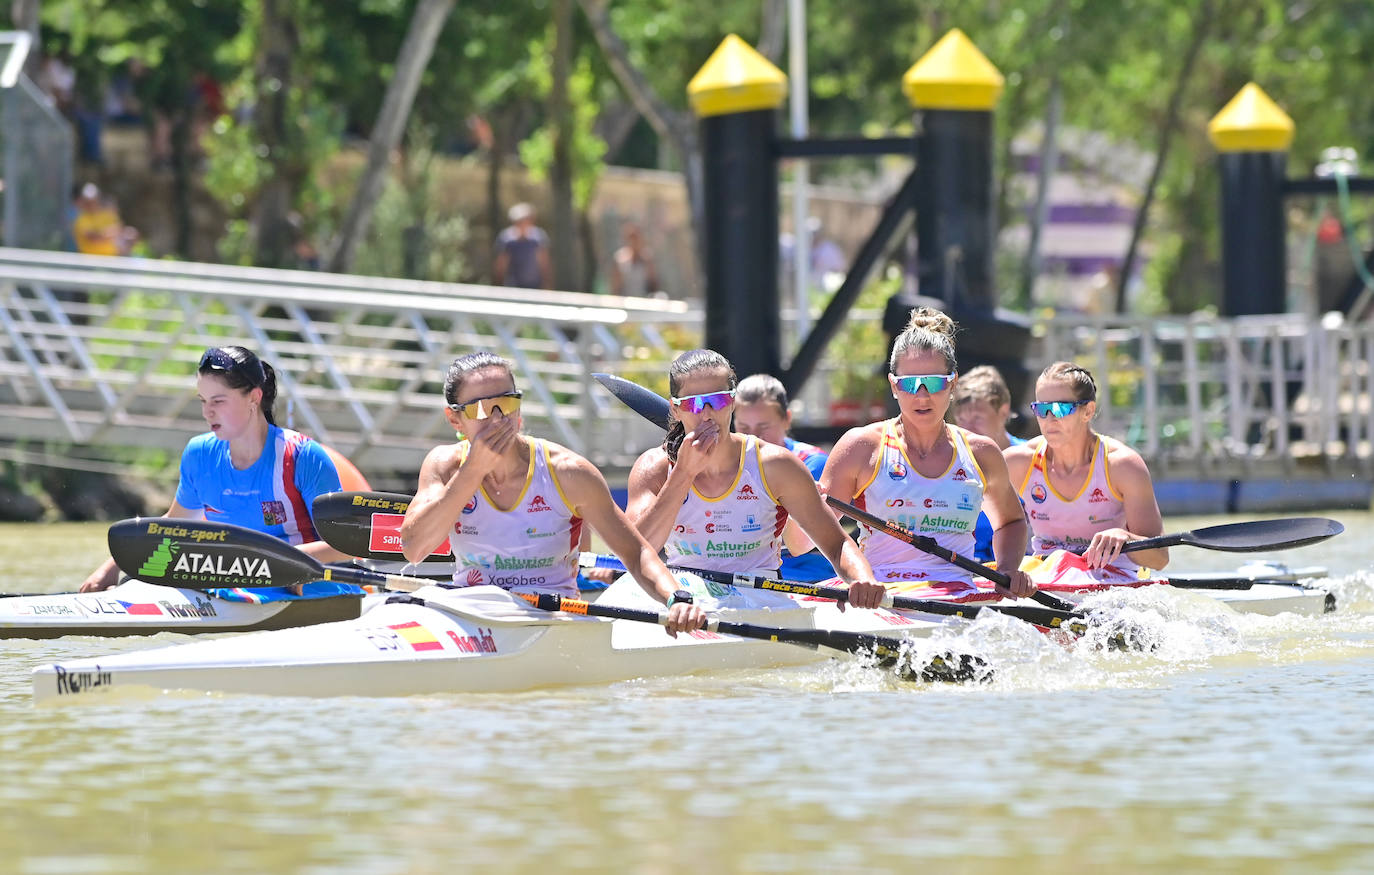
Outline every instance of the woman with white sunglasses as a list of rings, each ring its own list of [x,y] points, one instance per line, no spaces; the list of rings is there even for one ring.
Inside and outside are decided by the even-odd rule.
[[[445,416],[460,440],[431,450],[420,469],[416,494],[401,526],[402,549],[408,561],[419,562],[447,540],[460,564],[453,581],[458,586],[493,585],[515,592],[548,592],[577,598],[577,562],[584,521],[590,524],[626,566],[647,595],[668,606],[668,634],[699,629],[705,613],[680,594],[678,582],[613,501],[605,478],[589,461],[566,447],[521,434],[521,397],[509,362],[491,353],[476,352],[456,358],[449,367],[444,386]]]
[[[789,517],[796,521],[805,539],[816,544],[849,587],[849,603],[857,607],[876,608],[884,594],[862,554],[826,508],[805,465],[785,447],[730,431],[737,379],[731,364],[717,352],[701,349],[680,354],[670,367],[671,426],[663,445],[641,454],[629,477],[628,515],[651,545],[664,550],[668,564],[746,574],[776,573]],[[794,551],[809,549],[809,543],[790,543]]]
[[[1007,448],[1005,457],[1010,474],[1028,514],[1032,533],[1032,553],[1046,555],[1058,550],[1082,554],[1084,563],[1097,579],[1132,581],[1141,565],[1156,570],[1164,568],[1169,560],[1167,547],[1124,554],[1119,551],[1127,541],[1162,535],[1163,525],[1148,469],[1139,454],[1119,441],[1095,432],[1090,425],[1096,413],[1096,383],[1088,370],[1069,362],[1056,362],[1044,370],[1036,381],[1034,411],[1042,434],[1026,444]]]
[[[1033,582],[1018,568],[1026,548],[1027,528],[1000,450],[993,440],[944,422],[957,372],[953,340],[955,325],[947,315],[935,310],[919,307],[893,345],[888,381],[901,411],[897,417],[849,430],[831,452],[820,482],[822,492],[842,499],[918,535],[927,535],[960,556],[974,554],[974,527],[980,510],[986,512],[993,528],[992,546],[997,569],[1008,575],[1010,586],[1003,596],[1026,597],[1036,591]],[[922,595],[963,601],[985,599],[989,591],[976,587],[969,572],[863,524],[859,542],[879,582],[920,587]]]

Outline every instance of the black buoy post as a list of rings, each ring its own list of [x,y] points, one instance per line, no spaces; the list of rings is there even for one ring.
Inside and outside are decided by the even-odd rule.
[[[1221,188],[1223,292],[1221,312],[1226,316],[1279,313],[1286,312],[1286,250],[1283,196],[1287,151],[1294,136],[1294,123],[1253,81],[1242,88],[1209,123],[1208,134],[1218,152]]]
[[[1003,75],[959,28],[950,30],[905,73],[901,85],[916,112],[916,223],[919,294],[943,301],[945,310],[961,325],[957,345],[961,371],[979,364],[991,364],[1000,370],[1012,391],[1014,409],[1025,400],[1030,378],[1024,362],[1030,346],[1029,321],[999,309],[994,260],[997,228],[994,206],[994,110],[1003,88]]]
[[[767,373],[777,375],[781,370],[781,327],[778,275],[779,225],[776,112],[786,98],[787,76],[735,34],[726,37],[686,87],[691,105],[699,119],[704,178],[706,345],[729,358],[738,374]]]

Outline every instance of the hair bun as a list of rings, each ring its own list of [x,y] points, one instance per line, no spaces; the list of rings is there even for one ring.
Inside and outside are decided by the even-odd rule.
[[[953,340],[956,332],[956,326],[953,320],[945,313],[935,309],[922,306],[912,310],[907,329],[920,328],[945,336]]]

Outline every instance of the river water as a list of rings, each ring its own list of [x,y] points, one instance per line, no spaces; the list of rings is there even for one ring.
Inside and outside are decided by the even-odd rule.
[[[1139,608],[1163,643],[1152,655],[1066,649],[1012,625],[992,623],[967,632],[1001,670],[991,685],[951,687],[910,684],[845,661],[798,669],[695,676],[504,695],[308,700],[223,696],[184,696],[80,706],[34,708],[29,671],[51,660],[178,643],[183,637],[0,642],[0,871],[31,874],[216,872],[395,873],[602,870],[645,872],[938,871],[989,873],[1087,871],[1370,872],[1374,863],[1374,516],[1338,511],[1348,533],[1319,546],[1273,556],[1295,565],[1326,565],[1343,608],[1324,618],[1238,616],[1183,592]],[[0,589],[57,591],[72,588],[101,557],[103,526],[0,526]],[[1173,567],[1197,571],[1233,568],[1235,557],[1177,548]],[[1226,520],[1173,518],[1170,531]]]

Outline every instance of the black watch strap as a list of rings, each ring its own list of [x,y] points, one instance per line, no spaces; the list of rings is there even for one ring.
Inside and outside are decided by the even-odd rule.
[[[692,593],[688,590],[684,589],[679,589],[672,594],[665,605],[670,608],[677,603],[681,603],[692,604],[694,601]]]

